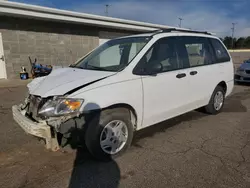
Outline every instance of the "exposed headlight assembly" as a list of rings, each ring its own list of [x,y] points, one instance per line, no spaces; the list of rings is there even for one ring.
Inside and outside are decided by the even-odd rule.
[[[41,108],[38,112],[38,114],[46,117],[63,116],[61,115],[77,114],[79,111],[82,104],[84,100],[82,99],[63,98],[55,98],[57,99],[52,99],[46,102]]]

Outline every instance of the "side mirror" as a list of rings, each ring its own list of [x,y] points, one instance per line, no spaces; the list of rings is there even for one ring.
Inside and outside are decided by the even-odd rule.
[[[156,75],[158,73],[162,72],[163,68],[162,64],[161,63],[157,63],[155,62],[146,66],[146,73],[150,75]]]

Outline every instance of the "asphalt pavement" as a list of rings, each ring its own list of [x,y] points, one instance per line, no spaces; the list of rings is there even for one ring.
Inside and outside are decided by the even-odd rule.
[[[5,86],[0,88],[0,188],[58,188],[71,187],[75,188],[100,187],[112,188],[123,187],[133,188],[142,187],[168,188],[177,187],[192,188],[190,187],[212,188],[221,187],[229,188],[234,187],[238,188],[245,187],[250,187],[250,86],[244,86],[235,86],[234,92],[227,100],[222,113],[216,116],[208,115],[194,111],[145,129],[137,133],[132,146],[124,155],[108,163],[104,163],[98,162],[92,159],[85,149],[78,149],[77,151],[67,152],[60,151],[56,152],[52,152],[45,149],[45,146],[32,136],[28,135],[13,121],[11,113],[11,106],[22,101],[26,90],[26,86],[17,86],[9,87]]]

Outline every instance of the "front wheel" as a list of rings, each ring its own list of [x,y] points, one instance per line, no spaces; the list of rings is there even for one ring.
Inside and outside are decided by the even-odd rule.
[[[130,114],[129,110],[121,108],[117,108],[115,109],[109,109],[96,114],[89,124],[86,132],[85,141],[87,147],[90,153],[97,159],[106,161],[116,157],[120,155],[127,150],[130,145],[132,141],[133,135],[133,126],[130,119]]]
[[[213,114],[218,114],[222,109],[224,105],[225,97],[225,93],[224,89],[220,86],[217,86],[214,91],[212,95],[208,105],[204,107],[206,113]]]

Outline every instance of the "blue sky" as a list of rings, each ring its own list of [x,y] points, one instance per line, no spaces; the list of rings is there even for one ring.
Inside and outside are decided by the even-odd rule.
[[[110,4],[109,12],[109,16],[114,17],[134,20],[173,26],[178,26],[179,22],[178,17],[182,17],[184,19],[182,22],[182,27],[201,30],[206,30],[214,32],[220,36],[231,35],[232,22],[236,22],[236,36],[250,36],[250,15],[249,10],[250,4],[250,0],[153,0],[120,0],[118,1],[110,0],[40,0],[9,0],[13,1],[44,6],[75,11],[88,13],[101,15],[105,15],[104,11],[105,9],[105,4]]]

